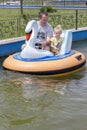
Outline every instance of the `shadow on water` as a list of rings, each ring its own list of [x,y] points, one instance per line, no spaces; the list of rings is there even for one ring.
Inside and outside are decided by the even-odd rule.
[[[78,80],[82,79],[85,75],[86,68],[84,68],[78,72],[65,76],[61,77],[53,76],[49,77],[51,76],[38,76],[26,74],[19,73],[17,72],[13,72],[8,70],[4,70],[2,69],[1,73],[0,82],[1,86],[6,87],[4,88],[8,87],[9,91],[15,88],[17,89],[20,88],[23,95],[22,96],[26,99],[31,99],[37,97],[38,97],[47,93],[56,93],[60,95],[65,93],[64,92],[64,91],[67,87],[70,82],[74,80]]]

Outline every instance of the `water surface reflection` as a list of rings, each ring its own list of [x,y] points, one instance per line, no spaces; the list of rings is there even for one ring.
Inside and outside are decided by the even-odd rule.
[[[24,74],[3,70],[1,66],[0,71],[0,129],[3,130],[30,130],[28,129],[35,130],[45,130],[43,129],[49,130],[47,129],[54,130],[74,130],[72,129],[81,130],[86,130],[87,128],[87,76],[87,65],[86,65],[84,70],[81,71],[68,76],[62,77],[40,77]],[[87,52],[86,41],[80,44],[76,43],[72,47],[77,49],[75,50],[83,51],[87,58]]]

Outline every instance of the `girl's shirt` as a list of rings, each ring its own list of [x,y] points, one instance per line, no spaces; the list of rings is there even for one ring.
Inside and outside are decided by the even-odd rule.
[[[53,38],[52,36],[51,41],[53,44],[53,45],[57,47],[57,48],[61,46],[62,40],[63,40],[62,37],[57,40],[54,36]]]
[[[62,44],[63,38],[61,36],[58,40],[54,37],[52,37],[51,40],[52,44],[51,45],[51,51],[56,52],[60,50]],[[57,49],[58,47],[58,50],[53,48],[52,45],[56,47]]]

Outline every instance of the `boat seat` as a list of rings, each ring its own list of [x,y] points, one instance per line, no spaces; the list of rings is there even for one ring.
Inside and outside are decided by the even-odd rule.
[[[70,52],[72,44],[72,31],[71,30],[67,30],[64,32],[64,36],[62,37],[64,37],[63,41],[59,55],[63,55]]]

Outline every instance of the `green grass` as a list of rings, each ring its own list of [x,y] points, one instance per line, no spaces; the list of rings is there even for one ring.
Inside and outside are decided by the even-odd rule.
[[[5,9],[0,9],[0,19],[9,18],[19,18],[21,16],[20,11],[20,9],[7,9],[3,8]],[[41,10],[39,9],[23,9],[23,13],[27,15],[27,14],[30,15],[36,15],[37,16],[39,11]],[[51,14],[54,15],[54,14],[58,15],[67,14],[68,16],[69,13],[73,13],[71,14],[75,13],[75,10],[64,10],[58,9],[57,12],[53,13],[49,13],[51,16]],[[87,10],[79,10],[79,12],[87,13]]]
[[[1,19],[6,18],[17,18],[21,16],[20,9],[0,9],[0,19],[3,18]],[[39,11],[38,9],[24,9],[23,12],[25,14],[33,15],[36,14],[37,15]]]
[[[25,17],[25,19],[22,18],[20,14],[20,9],[0,9],[0,31],[1,29],[0,34],[0,39],[10,38],[12,37],[23,36],[24,34],[24,30],[26,25],[26,21],[27,22],[32,19],[37,19],[38,13],[39,11],[40,13],[40,9],[25,9],[23,10],[24,14],[28,17]],[[49,20],[50,24],[54,27],[59,24],[61,24],[63,29],[74,29],[76,26],[76,11],[74,10],[64,10],[58,9],[57,12],[51,13],[49,13]],[[87,10],[79,10],[78,13],[79,13],[78,18],[78,28],[81,27],[87,27]],[[4,34],[6,35],[3,35]]]

